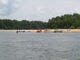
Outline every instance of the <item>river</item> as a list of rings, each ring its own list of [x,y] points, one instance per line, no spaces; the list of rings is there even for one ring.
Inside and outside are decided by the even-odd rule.
[[[18,33],[12,32],[0,32],[0,60],[80,60],[80,33],[35,33],[27,32],[21,33],[23,32],[16,34]]]

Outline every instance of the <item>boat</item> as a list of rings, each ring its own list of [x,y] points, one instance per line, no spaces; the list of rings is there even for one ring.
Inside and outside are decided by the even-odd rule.
[[[39,33],[43,31],[40,29],[39,30],[35,31]]]
[[[22,31],[18,30],[17,29],[16,33],[23,32],[25,32],[25,30],[20,30]]]
[[[54,33],[62,33],[62,31],[54,31]]]

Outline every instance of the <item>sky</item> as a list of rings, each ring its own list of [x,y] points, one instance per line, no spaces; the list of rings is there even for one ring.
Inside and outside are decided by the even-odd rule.
[[[27,20],[34,20],[45,21],[49,21],[47,20],[53,17],[60,16],[66,14],[80,13],[80,0],[0,0],[0,18],[4,18],[15,19],[22,20],[26,19]]]

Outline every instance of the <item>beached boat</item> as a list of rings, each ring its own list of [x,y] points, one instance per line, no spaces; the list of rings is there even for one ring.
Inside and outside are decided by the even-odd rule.
[[[25,32],[25,30],[17,30],[16,33],[23,32]]]
[[[54,33],[62,33],[62,31],[54,31]]]
[[[40,30],[35,31],[39,33],[42,32],[41,28]]]

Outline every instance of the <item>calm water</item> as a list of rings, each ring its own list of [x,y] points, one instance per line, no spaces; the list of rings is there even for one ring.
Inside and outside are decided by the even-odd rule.
[[[28,32],[24,33],[22,33],[16,34],[15,32],[11,33],[13,32],[0,32],[0,60],[80,60],[80,33],[26,33]]]

